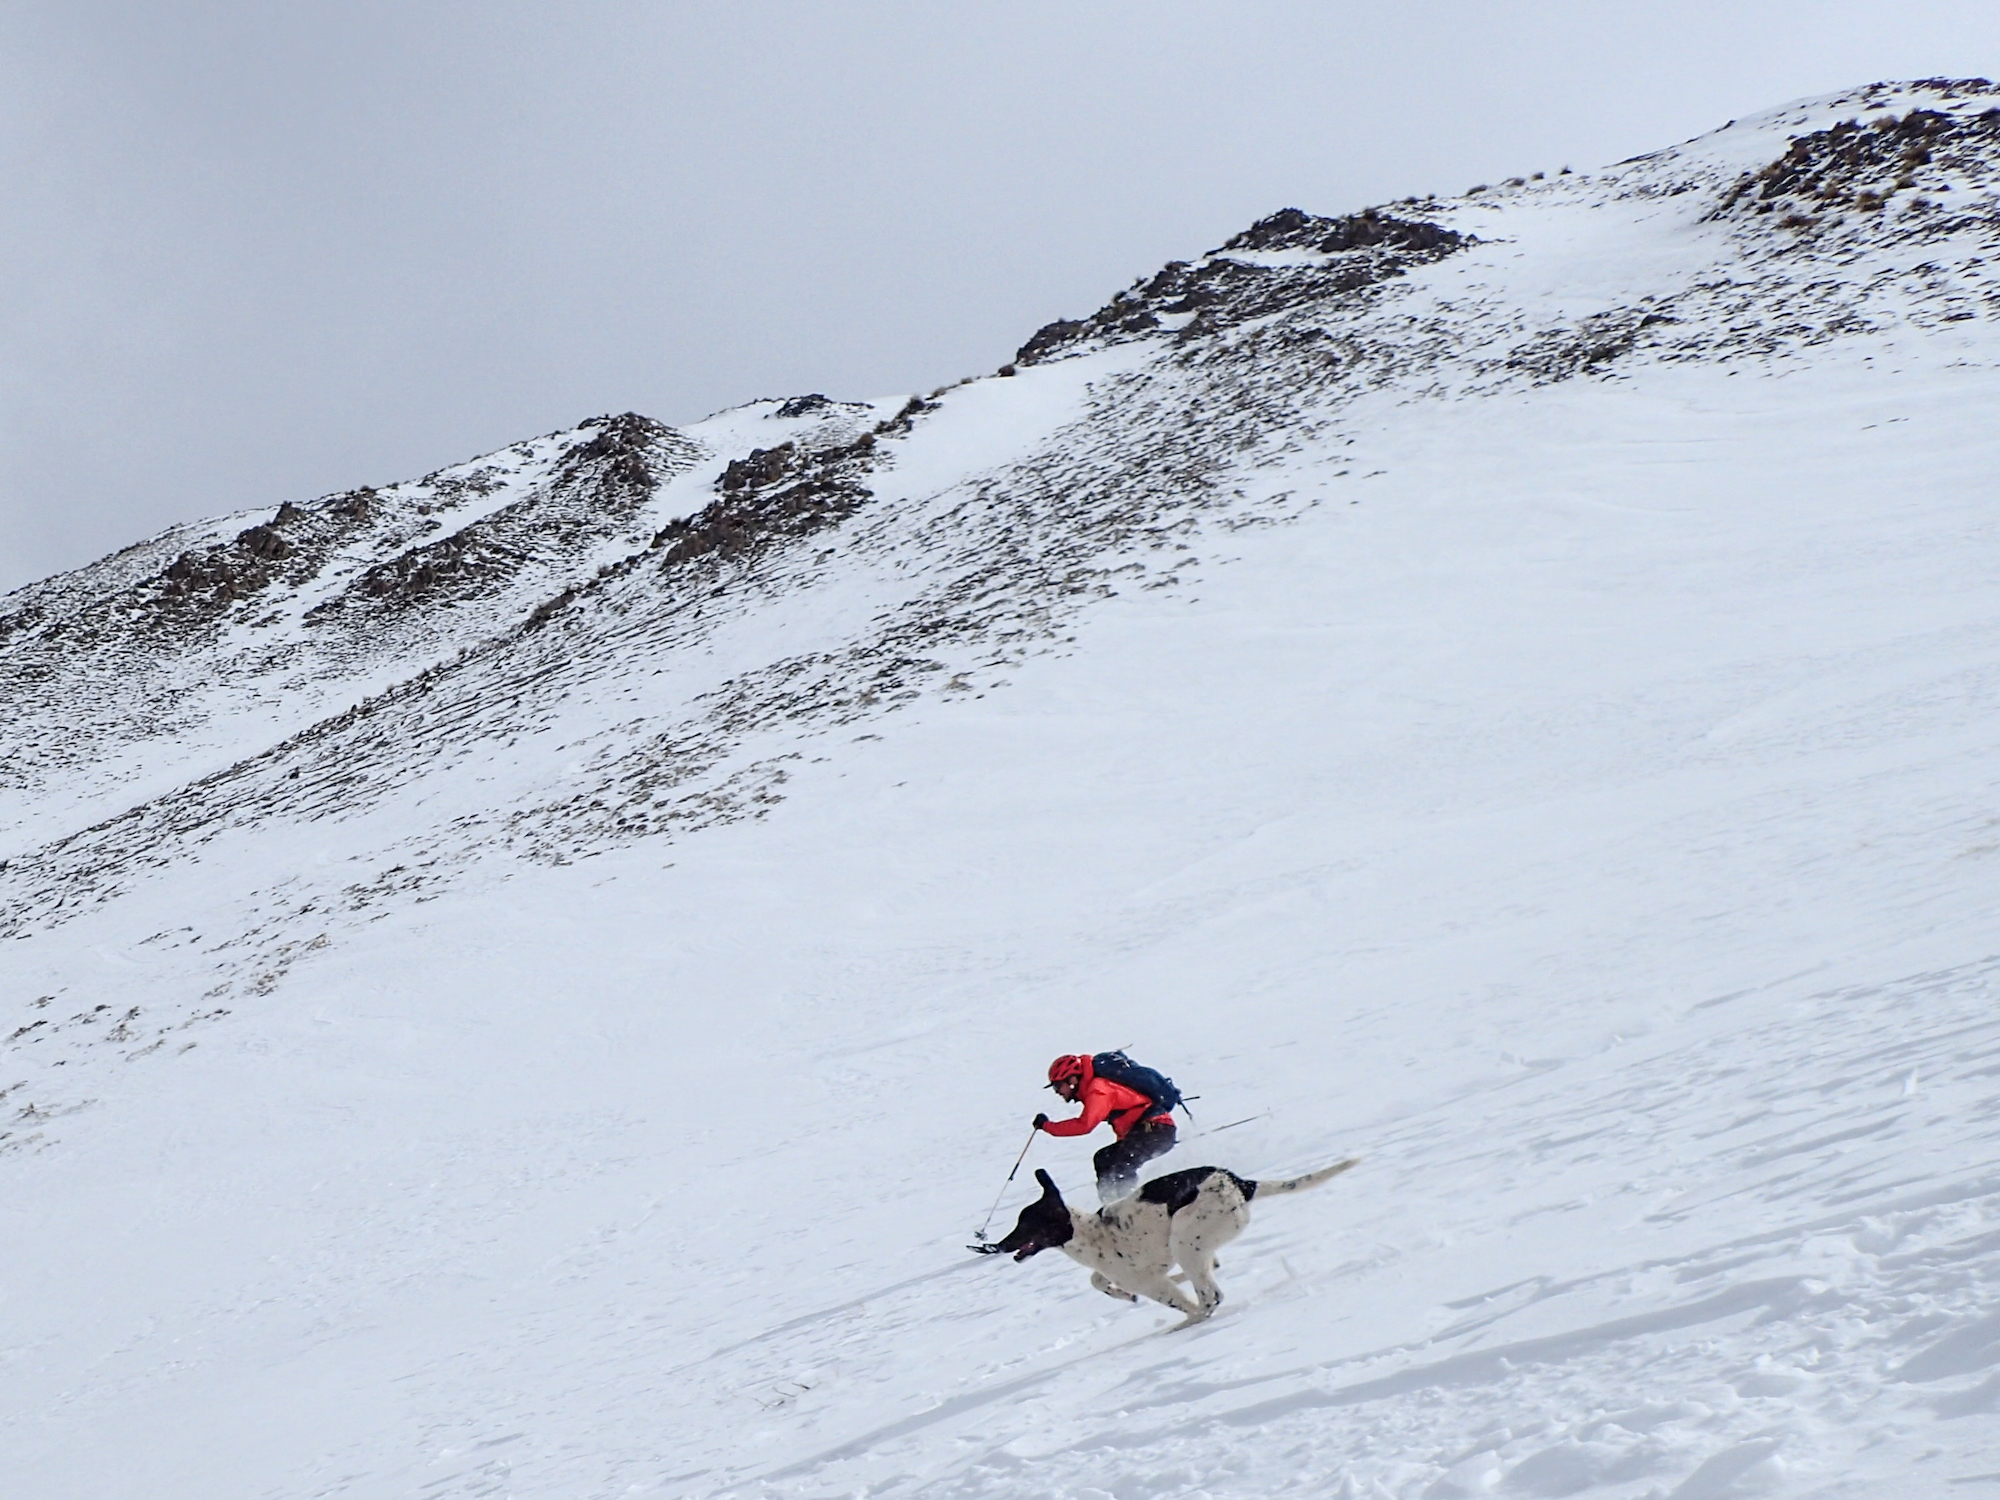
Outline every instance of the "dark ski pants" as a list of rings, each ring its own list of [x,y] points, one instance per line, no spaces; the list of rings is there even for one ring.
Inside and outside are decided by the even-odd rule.
[[[1101,1201],[1109,1203],[1130,1195],[1137,1188],[1140,1167],[1169,1151],[1176,1145],[1176,1128],[1171,1121],[1141,1122],[1121,1140],[1093,1154],[1093,1159]]]

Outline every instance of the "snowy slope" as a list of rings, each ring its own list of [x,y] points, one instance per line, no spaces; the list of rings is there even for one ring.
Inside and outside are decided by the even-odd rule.
[[[1030,340],[1005,372],[912,401],[760,403],[685,430],[609,418],[404,486],[190,528],[0,601],[7,703],[0,1154],[12,1275],[0,1291],[0,1474],[33,1497],[822,1495],[1929,1496],[2000,1491],[2000,957],[1995,956],[2000,384],[2000,92],[1938,81],[1797,104],[1632,163],[1329,220],[1289,211]],[[1176,1165],[1273,1175],[1359,1151],[1364,1167],[1311,1195],[1268,1203],[1224,1260],[1225,1309],[1200,1329],[1099,1297],[1060,1255],[1018,1266],[966,1255],[1058,1052],[1124,1044],[1202,1097]],[[1087,1144],[1045,1141],[1029,1157],[1087,1196]]]

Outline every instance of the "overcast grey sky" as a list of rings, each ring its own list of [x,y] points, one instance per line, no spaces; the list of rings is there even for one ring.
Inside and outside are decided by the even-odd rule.
[[[1990,0],[1677,0],[1676,4],[1149,0],[1145,3],[689,3],[685,0],[345,0],[337,5],[234,0],[15,0],[0,9],[0,144],[9,200],[0,228],[0,590],[91,559],[174,521],[406,477],[600,412],[633,409],[682,423],[758,395],[887,395],[994,368],[1043,321],[1094,309],[1117,287],[1287,204],[1325,213],[1540,169],[1594,166],[1680,140],[1787,99],[1878,79],[2000,73],[2000,8]]]

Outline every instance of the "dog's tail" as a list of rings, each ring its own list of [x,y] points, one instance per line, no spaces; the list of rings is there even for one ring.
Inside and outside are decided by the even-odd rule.
[[[1295,1178],[1275,1180],[1259,1180],[1252,1185],[1255,1195],[1281,1195],[1299,1192],[1316,1186],[1356,1166],[1360,1158],[1348,1158],[1310,1173]],[[1246,1198],[1253,1195],[1246,1192]]]

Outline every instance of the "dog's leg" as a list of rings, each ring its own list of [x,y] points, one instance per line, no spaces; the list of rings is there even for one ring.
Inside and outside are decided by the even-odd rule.
[[[1115,1285],[1100,1272],[1093,1271],[1090,1278],[1093,1288],[1111,1297],[1135,1303],[1140,1300],[1138,1296]]]
[[[1187,1296],[1167,1278],[1163,1276],[1136,1286],[1139,1295],[1159,1303],[1182,1315],[1185,1320],[1183,1326],[1200,1320],[1206,1316],[1199,1303]]]
[[[1214,1274],[1219,1264],[1216,1251],[1239,1235],[1249,1219],[1247,1204],[1232,1183],[1218,1185],[1212,1193],[1205,1188],[1203,1197],[1174,1217],[1171,1232],[1171,1248],[1174,1262],[1181,1268],[1188,1290],[1198,1303],[1201,1319],[1212,1315],[1224,1298]]]
[[[1189,1288],[1199,1303],[1202,1318],[1211,1316],[1223,1300],[1223,1292],[1214,1279],[1215,1262],[1212,1256],[1198,1250],[1189,1250],[1181,1262]]]

